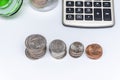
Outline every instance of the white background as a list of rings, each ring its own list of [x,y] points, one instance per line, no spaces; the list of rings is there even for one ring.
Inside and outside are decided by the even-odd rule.
[[[120,21],[120,9],[119,11],[120,0],[114,0],[115,4],[115,11],[116,21],[115,26],[111,28],[97,29],[90,29],[76,28],[64,27],[62,24],[62,2],[63,1],[59,0],[58,6],[54,9],[52,11],[46,12],[39,12],[35,10],[26,2],[25,1],[20,11],[15,15],[9,18],[6,18],[0,17],[0,80],[120,80]],[[79,41],[83,43],[86,46],[93,43],[97,43],[101,45],[103,48],[103,52],[104,50],[103,56],[98,60],[92,60],[88,58],[87,57],[85,53],[79,58],[75,59],[71,57],[67,53],[66,57],[60,60],[55,60],[57,59],[52,58],[47,48],[47,52],[46,55],[42,58],[38,60],[31,60],[26,57],[24,52],[25,48],[24,42],[27,36],[31,35],[32,34],[40,34],[46,37],[48,45],[46,46],[49,46],[50,42],[55,39],[60,39],[64,41],[69,49],[69,45],[75,41]]]

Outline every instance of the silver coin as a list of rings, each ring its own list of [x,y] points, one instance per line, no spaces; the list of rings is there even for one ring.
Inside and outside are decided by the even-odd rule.
[[[49,47],[50,52],[53,57],[57,59],[61,59],[61,58],[65,57],[67,51],[66,50],[66,43],[65,45],[64,41],[60,40],[57,39],[57,40],[52,41]]]
[[[33,34],[33,35],[28,36],[25,41],[26,49],[26,51],[25,52],[27,57],[34,59],[38,59],[45,55],[46,51],[46,43],[47,43],[45,38],[41,35],[37,34]]]
[[[25,52],[26,56],[30,59],[34,59],[33,60],[41,58],[45,55],[46,51],[47,50],[41,50],[41,52],[33,53],[29,52],[26,48]]]
[[[39,49],[44,49],[46,46],[46,41],[45,37],[44,37],[41,35],[37,34],[33,34],[33,35],[28,36],[25,41],[25,44],[28,50],[29,49],[33,50],[36,49],[34,50]]]
[[[75,42],[71,44],[69,49],[69,53],[71,57],[77,58],[81,56],[82,55],[84,51],[84,47],[82,43],[78,42]]]

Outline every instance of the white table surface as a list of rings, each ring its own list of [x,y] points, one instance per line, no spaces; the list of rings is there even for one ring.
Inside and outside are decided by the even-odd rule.
[[[114,0],[115,2],[115,11],[116,21],[115,26],[111,28],[95,29],[72,28],[68,27],[64,27],[62,24],[62,2],[63,1],[59,0],[59,3],[57,7],[51,11],[47,12],[39,12],[35,10],[26,2],[25,1],[20,11],[15,15],[9,18],[6,18],[0,17],[0,80],[120,80],[120,21],[120,5],[120,0]],[[85,53],[79,58],[75,59],[71,57],[67,53],[66,57],[60,60],[55,60],[57,59],[52,58],[47,48],[47,52],[46,55],[42,58],[38,60],[31,60],[26,57],[24,52],[25,48],[24,42],[27,36],[31,35],[32,34],[40,34],[46,37],[48,45],[46,46],[49,46],[50,42],[55,39],[60,39],[64,41],[67,45],[67,46],[69,50],[69,45],[75,41],[79,41],[83,43],[86,46],[93,43],[97,43],[101,45],[103,48],[103,52],[104,50],[103,56],[98,60],[92,60],[88,58],[87,57]]]

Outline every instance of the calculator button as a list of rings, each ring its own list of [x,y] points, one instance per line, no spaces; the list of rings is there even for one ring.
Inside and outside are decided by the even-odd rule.
[[[105,1],[111,1],[109,0],[102,0]]]
[[[85,13],[92,13],[92,8],[85,8]]]
[[[109,2],[103,2],[103,7],[111,7],[111,3]]]
[[[92,2],[87,1],[86,3],[85,1],[85,7],[92,7]]]
[[[74,20],[74,15],[68,14],[70,15],[66,15],[66,20]]]
[[[76,15],[76,20],[83,20],[83,15]]]
[[[85,15],[85,20],[93,20],[93,16],[91,15]]]
[[[74,6],[74,1],[67,1],[66,4],[66,6]]]
[[[94,20],[102,20],[102,10],[100,9],[94,9]]]
[[[94,7],[101,7],[101,2],[94,2]]]
[[[76,9],[76,13],[83,13],[83,8],[76,8],[75,11]]]
[[[74,8],[66,8],[66,13],[74,13]]]
[[[76,1],[75,4],[77,7],[82,7],[83,6],[83,2],[81,1]]]
[[[109,9],[103,9],[103,14],[105,22],[106,21],[111,21],[111,10]]]

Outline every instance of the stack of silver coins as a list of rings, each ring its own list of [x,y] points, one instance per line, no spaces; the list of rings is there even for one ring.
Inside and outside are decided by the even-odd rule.
[[[84,51],[84,47],[82,43],[78,42],[75,42],[71,44],[69,49],[69,53],[71,57],[77,58],[81,56],[82,55]]]
[[[33,59],[38,59],[44,56],[46,52],[46,46],[47,42],[45,38],[46,37],[44,37],[41,35],[37,34],[33,34],[33,35],[28,36],[26,40],[25,41],[26,48],[25,53],[28,58]]]
[[[61,58],[65,57],[65,56],[67,52],[66,48],[66,44],[61,40],[60,40],[56,39],[58,40],[53,40],[50,45],[49,48],[50,52],[53,57],[57,59],[61,59]]]

